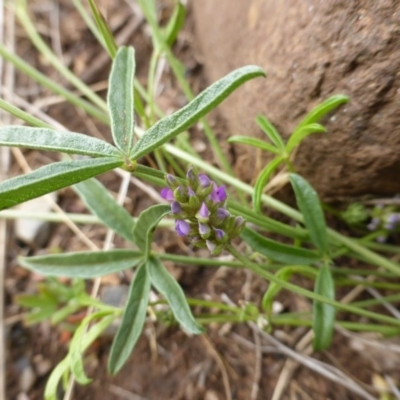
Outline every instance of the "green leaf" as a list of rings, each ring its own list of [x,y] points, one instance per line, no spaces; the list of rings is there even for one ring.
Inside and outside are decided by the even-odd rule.
[[[148,266],[151,282],[160,293],[165,297],[169,304],[176,319],[188,333],[197,334],[204,333],[202,327],[198,325],[192,314],[184,293],[182,289],[177,282],[165,268],[159,259],[155,257],[149,257]]]
[[[88,0],[93,15],[97,26],[99,30],[101,35],[103,38],[107,48],[109,54],[112,59],[114,59],[117,51],[117,45],[114,38],[111,30],[108,25],[106,21],[96,4],[95,0]]]
[[[81,308],[80,304],[74,300],[73,299],[70,303],[54,312],[53,313],[50,318],[52,325],[56,325],[58,324],[64,320],[69,316],[77,311]]]
[[[68,370],[70,365],[70,353],[54,368],[47,382],[44,395],[45,400],[57,400],[58,398],[57,394],[59,382]],[[95,314],[99,315],[102,313],[107,316],[103,318],[100,322],[93,326],[89,331],[83,338],[83,344],[81,348],[84,352],[93,342],[116,318],[116,314],[106,315],[111,313],[109,312],[100,312]]]
[[[313,330],[314,334],[313,345],[314,350],[319,351],[327,349],[330,345],[332,339],[335,319],[335,308],[331,305],[321,302],[315,300],[313,304]],[[316,281],[314,291],[315,293],[333,300],[335,299],[335,294],[334,281],[333,281],[330,269],[325,263],[320,269]]]
[[[133,240],[136,245],[144,252],[144,258],[147,259],[151,249],[152,237],[155,228],[159,222],[163,217],[171,212],[171,209],[169,205],[159,204],[160,205],[155,205],[143,211],[139,216],[137,222],[133,231]]]
[[[324,216],[317,193],[307,181],[299,175],[291,173],[289,177],[295,193],[297,204],[304,218],[304,223],[309,232],[311,240],[316,247],[325,255],[328,251],[328,244],[327,229]]]
[[[168,46],[172,46],[174,43],[179,33],[183,27],[185,22],[186,13],[186,9],[184,5],[179,1],[178,2],[175,7],[172,15],[164,31],[165,39]]]
[[[53,314],[57,309],[57,307],[55,306],[47,306],[49,307],[42,308],[37,310],[30,313],[26,316],[25,323],[28,325],[32,325],[45,320],[48,320]]]
[[[228,139],[229,144],[230,143],[239,143],[248,145],[267,151],[277,154],[281,154],[281,151],[275,147],[261,140],[256,138],[252,138],[245,136],[233,136]]]
[[[77,277],[85,279],[88,279],[113,273],[125,270],[133,267],[139,264],[142,259],[142,253],[137,251],[121,249],[116,250],[102,251],[78,252],[61,254],[19,258],[20,264],[26,268],[45,276]]]
[[[264,132],[275,146],[279,149],[283,151],[285,150],[285,145],[280,135],[276,129],[271,123],[268,119],[261,115],[256,118],[256,122],[259,126]]]
[[[253,206],[256,212],[261,213],[261,199],[264,189],[270,178],[272,174],[285,159],[283,155],[270,161],[267,165],[261,172],[258,177],[254,187],[253,200]]]
[[[262,236],[246,226],[241,233],[240,237],[256,251],[272,260],[286,264],[295,264],[306,265],[314,263],[321,260],[320,256],[316,253],[310,250],[286,245],[280,243]]]
[[[71,154],[80,154],[94,157],[109,156],[119,157],[120,153],[118,149],[104,141],[84,134],[69,132],[63,132],[45,128],[41,128],[21,126],[7,126],[0,129],[0,146],[27,148],[49,151],[53,151]]]
[[[142,331],[144,325],[151,286],[146,264],[143,264],[137,271],[130,287],[128,298],[123,315],[121,324],[112,344],[108,366],[109,371],[113,376],[120,370],[129,357]]]
[[[14,302],[24,307],[35,308],[39,308],[52,307],[57,305],[57,301],[52,297],[42,293],[35,295],[23,295],[25,294],[18,295],[14,297]]]
[[[73,186],[73,188],[82,199],[90,211],[100,219],[104,224],[129,241],[132,241],[132,233],[135,225],[132,216],[128,213],[126,209],[122,207],[99,181],[95,179],[90,179]]]
[[[83,347],[83,340],[89,325],[93,320],[98,319],[104,317],[105,314],[109,314],[109,312],[100,311],[96,313],[91,314],[85,317],[79,325],[74,334],[70,343],[69,350],[70,363],[70,367],[76,381],[82,385],[85,385],[93,381],[87,377],[84,371],[84,369],[82,357],[84,352]]]
[[[23,202],[71,185],[121,166],[122,162],[120,159],[108,158],[78,160],[57,162],[40,168],[30,173],[26,174],[4,181],[0,183],[0,210],[14,206]]]
[[[317,272],[314,268],[306,266],[288,266],[280,269],[276,272],[275,276],[279,279],[286,281],[288,281],[294,273],[299,273],[308,277],[316,277]],[[272,311],[272,305],[275,298],[282,288],[281,286],[275,282],[270,282],[268,288],[263,297],[262,302],[262,308],[270,315]]]
[[[343,95],[334,95],[323,102],[317,106],[309,113],[306,116],[299,124],[296,128],[296,131],[303,127],[317,122],[324,116],[328,113],[336,108],[340,105],[348,102],[350,97]]]
[[[290,154],[293,149],[299,144],[308,136],[314,133],[322,133],[326,132],[326,128],[319,124],[315,123],[308,125],[306,125],[294,131],[292,135],[290,137],[287,143],[286,148],[287,153]]]
[[[109,80],[109,84],[107,100],[110,114],[111,128],[114,141],[116,145],[125,155],[129,157],[133,146],[134,136],[134,89],[135,57],[133,47],[122,47],[119,48],[113,63]]]
[[[254,66],[247,66],[232,72],[209,87],[201,93],[187,105],[178,111],[171,115],[163,118],[150,128],[138,141],[134,147],[132,155],[132,159],[137,159],[149,153],[153,150],[159,147],[190,127],[199,119],[220,103],[231,93],[238,87],[249,80],[261,76],[265,76],[265,72],[260,67]]]

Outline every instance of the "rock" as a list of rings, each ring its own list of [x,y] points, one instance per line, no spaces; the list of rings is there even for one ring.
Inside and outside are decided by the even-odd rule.
[[[396,178],[400,172],[400,49],[398,45],[400,9],[400,3],[387,0],[366,1],[358,0],[352,1],[288,0],[283,2],[272,0],[233,1],[229,0],[204,0],[192,2],[197,41],[204,54],[204,67],[210,82],[217,80],[234,69],[249,64],[256,64],[264,68],[269,76],[265,80],[259,78],[245,84],[218,108],[230,127],[224,138],[236,134],[265,138],[253,120],[260,113],[268,117],[286,137],[307,112],[323,100],[334,94],[347,94],[352,101],[324,120],[328,133],[309,137],[301,146],[295,161],[296,170],[306,177],[326,200],[370,194],[389,195],[400,191],[400,180]],[[254,171],[256,152],[248,146],[236,145],[235,149],[237,174],[248,181],[253,180],[258,171]],[[265,157],[258,170],[265,164]]]
[[[27,392],[31,389],[34,384],[36,380],[36,376],[34,371],[31,365],[27,364],[22,370],[19,377],[19,386],[21,391],[26,393]]]
[[[45,221],[37,219],[32,219],[25,218],[15,220],[15,232],[18,239],[31,246],[36,247],[43,247],[49,238],[50,228],[50,224]],[[51,207],[49,202],[45,201],[43,197],[39,197],[28,201],[18,206],[18,209],[23,212],[34,213],[38,212],[43,213],[51,211]],[[58,199],[56,193],[51,193],[49,194],[54,200]]]

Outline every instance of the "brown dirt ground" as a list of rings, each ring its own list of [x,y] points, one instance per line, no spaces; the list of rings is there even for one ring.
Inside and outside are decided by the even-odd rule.
[[[168,400],[225,399],[230,391],[232,399],[243,400],[252,399],[251,392],[259,384],[258,399],[270,399],[287,357],[279,353],[266,351],[262,355],[261,364],[256,368],[258,357],[254,346],[255,334],[247,324],[209,326],[206,335],[199,337],[189,337],[177,328],[168,328],[149,322],[129,362],[116,377],[107,376],[106,367],[111,341],[107,337],[100,340],[86,353],[86,366],[88,375],[93,378],[93,383],[85,387],[76,385],[73,399],[128,399]],[[66,252],[86,249],[63,224],[53,225],[51,237],[44,248],[30,249],[15,240],[10,222],[8,240],[8,266],[6,279],[7,355],[7,399],[14,400],[28,399],[35,400],[41,399],[49,372],[40,373],[37,366],[45,360],[53,367],[66,353],[65,333],[45,322],[35,326],[25,326],[17,317],[25,311],[13,303],[13,295],[33,291],[38,278],[18,266],[15,256],[23,254],[36,254],[47,249],[59,248]],[[259,303],[266,286],[265,282],[241,271],[222,268],[214,270],[197,267],[173,267],[186,293],[192,296],[220,300],[223,292],[234,302],[246,300]],[[107,62],[90,75],[84,72],[93,67],[101,50],[78,17],[69,1],[64,0],[60,2],[62,51],[71,69],[79,75],[86,76],[87,83],[95,83],[106,79],[110,64]],[[296,370],[282,399],[358,399],[362,398],[303,367]],[[349,339],[337,334],[330,351],[314,357],[339,367],[348,375],[370,386],[373,373],[384,372],[371,361],[350,348]],[[176,54],[186,63],[188,79],[196,91],[205,86],[192,35],[192,23],[190,18],[175,48]],[[109,137],[108,131],[98,124],[95,128],[87,123],[87,118],[66,103],[49,106],[47,112],[71,130]],[[138,74],[144,83],[151,47],[145,24],[141,24],[126,42],[135,46]],[[135,21],[129,18],[130,8],[122,1],[117,7],[114,2],[103,0],[101,3],[116,34]],[[175,109],[185,103],[168,71],[163,78],[164,89],[158,102],[164,110]],[[33,65],[51,76],[55,76],[51,69],[38,58],[22,29],[18,27],[18,52]],[[17,92],[32,102],[49,94],[19,74]],[[59,203],[64,210],[72,212],[84,212],[84,208],[71,189],[60,192]],[[275,336],[291,347],[306,332],[304,328],[292,329],[285,327],[275,331]],[[132,187],[125,206],[136,214],[149,204],[149,200]],[[26,360],[34,367],[35,380],[28,392],[22,396],[20,387],[21,371]],[[42,2],[32,1],[34,22],[40,23],[44,32],[49,32],[49,15]],[[311,307],[306,301],[283,291],[279,297],[287,311]],[[183,245],[165,232],[160,232],[160,245],[169,251],[182,252]],[[25,155],[34,168],[57,158],[53,155],[26,151]],[[104,227],[81,227],[97,245],[101,245],[106,232]],[[118,191],[118,184],[113,174],[106,174],[100,179],[113,191]],[[213,115],[212,123],[217,132],[224,129],[224,124]],[[21,173],[15,162],[10,171],[10,175]],[[104,284],[120,284],[119,276]],[[125,246],[122,241],[116,240],[116,247]],[[203,156],[210,160],[208,149]],[[262,346],[268,344],[261,339]]]

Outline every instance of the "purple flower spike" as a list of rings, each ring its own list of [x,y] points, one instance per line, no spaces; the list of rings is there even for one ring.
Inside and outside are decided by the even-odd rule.
[[[204,174],[199,174],[199,183],[203,188],[207,188],[211,183],[211,182],[208,176]]]
[[[182,208],[179,202],[175,201],[174,200],[171,204],[171,212],[176,215],[177,214],[181,213],[182,209]]]
[[[183,220],[176,220],[175,225],[176,232],[177,232],[179,236],[184,236],[188,235],[190,231],[190,227],[189,223]]]
[[[173,201],[174,199],[173,191],[169,188],[163,188],[160,193],[162,198],[163,198],[168,201]]]

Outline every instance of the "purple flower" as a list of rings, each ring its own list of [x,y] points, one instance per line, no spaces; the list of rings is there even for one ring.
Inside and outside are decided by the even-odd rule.
[[[367,227],[370,231],[374,231],[375,230],[379,227],[380,223],[380,219],[374,217],[374,219],[373,217],[371,221],[367,226]]]
[[[399,214],[390,214],[387,218],[385,226],[386,229],[390,230],[394,230],[399,222],[400,218],[399,219]]]
[[[188,187],[188,193],[189,197],[193,197],[197,195],[196,194],[192,188],[190,187]]]
[[[199,174],[199,183],[203,188],[207,188],[211,183],[211,182],[208,176],[204,174]]]
[[[215,183],[214,181],[213,183],[214,187],[211,193],[211,198],[213,202],[217,203],[225,201],[227,197],[227,192],[226,194],[225,186],[218,187]]]
[[[207,207],[205,203],[203,202],[199,210],[198,215],[203,219],[208,219],[210,215],[210,212]]]
[[[174,199],[173,191],[169,188],[163,188],[160,193],[162,198],[163,198],[168,201],[173,201]]]
[[[171,204],[171,211],[173,214],[177,214],[181,213],[182,209],[182,208],[179,202],[175,201],[174,200]]]
[[[220,241],[224,238],[225,234],[225,232],[221,229],[213,228],[215,233],[215,236],[218,241]]]
[[[184,236],[188,235],[190,231],[190,227],[189,223],[183,220],[176,220],[175,223],[175,229],[179,236]]]

